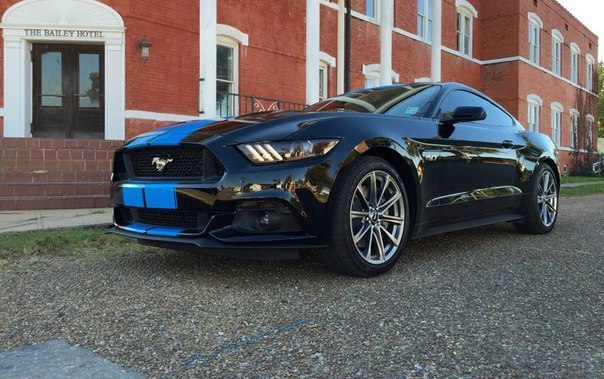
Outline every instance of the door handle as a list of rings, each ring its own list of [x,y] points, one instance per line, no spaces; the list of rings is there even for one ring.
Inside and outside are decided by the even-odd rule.
[[[502,146],[505,148],[512,148],[514,146],[514,142],[511,140],[506,140],[502,141]]]

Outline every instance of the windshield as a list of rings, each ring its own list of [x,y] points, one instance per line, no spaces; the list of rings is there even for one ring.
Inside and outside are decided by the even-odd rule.
[[[413,84],[411,85],[397,85],[366,89],[347,93],[315,104],[305,109],[306,112],[360,112],[364,113],[393,114],[404,116],[416,116],[423,114],[435,96],[440,91],[440,86],[429,84]]]

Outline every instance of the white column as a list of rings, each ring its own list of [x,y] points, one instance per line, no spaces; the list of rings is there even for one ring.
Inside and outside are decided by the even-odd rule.
[[[430,0],[432,5],[432,31],[431,54],[431,80],[434,82],[441,82],[441,64],[442,54],[441,50],[442,40],[442,0]]]
[[[341,95],[344,91],[345,63],[344,65],[345,56],[345,0],[339,0],[338,5],[337,38],[337,93]]]
[[[105,139],[110,140],[125,140],[125,59],[124,38],[122,33],[119,37],[109,40],[105,44]]]
[[[216,37],[217,21],[217,0],[200,0],[200,64],[200,82],[199,86],[200,90],[200,117],[205,118],[212,118],[216,117],[216,62],[217,49],[216,45],[217,41]]]
[[[5,31],[4,38],[4,137],[31,137],[31,119],[29,109],[31,109],[30,81],[31,63],[31,55],[28,42],[18,38],[8,38]]]
[[[382,0],[380,12],[381,24],[380,49],[380,64],[381,68],[380,85],[388,85],[392,84],[392,36],[394,23],[393,16],[394,12],[393,5],[394,7],[393,0]]]
[[[307,104],[312,104],[319,101],[319,73],[320,29],[320,5],[319,0],[306,0],[306,86],[306,100]]]

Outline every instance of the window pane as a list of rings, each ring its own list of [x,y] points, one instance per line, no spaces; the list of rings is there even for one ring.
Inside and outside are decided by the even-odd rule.
[[[100,108],[100,98],[101,94],[100,87],[100,54],[79,54],[79,106],[83,108]]]
[[[51,107],[60,107],[63,105],[62,92],[62,53],[58,52],[46,52],[41,55],[41,59],[42,63],[41,68],[41,96],[42,94],[41,105]]]
[[[221,45],[217,45],[217,79],[221,80],[232,81],[234,80],[233,75],[233,61],[234,49],[231,47]]]
[[[422,37],[426,37],[424,35],[424,20],[423,16],[419,15],[418,14],[417,25],[418,23],[418,28],[417,32],[418,36]]]
[[[366,3],[366,14],[368,17],[375,18],[375,0],[367,0]]]
[[[425,15],[425,10],[424,6],[425,0],[418,0],[417,3],[418,10],[418,14]]]
[[[233,96],[229,95],[233,89],[233,85],[230,83],[218,80],[217,83],[216,103],[217,115],[221,117],[226,117],[234,115],[234,100]]]

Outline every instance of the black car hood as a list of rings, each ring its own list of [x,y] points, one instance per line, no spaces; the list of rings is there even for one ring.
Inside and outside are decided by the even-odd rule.
[[[222,137],[229,143],[241,143],[284,139],[308,125],[333,117],[335,114],[323,113],[312,113],[289,111],[272,111],[252,114],[231,119],[193,121],[169,126],[139,136],[127,142],[126,146],[130,148],[152,145],[172,145],[182,143],[199,143],[218,136]]]

